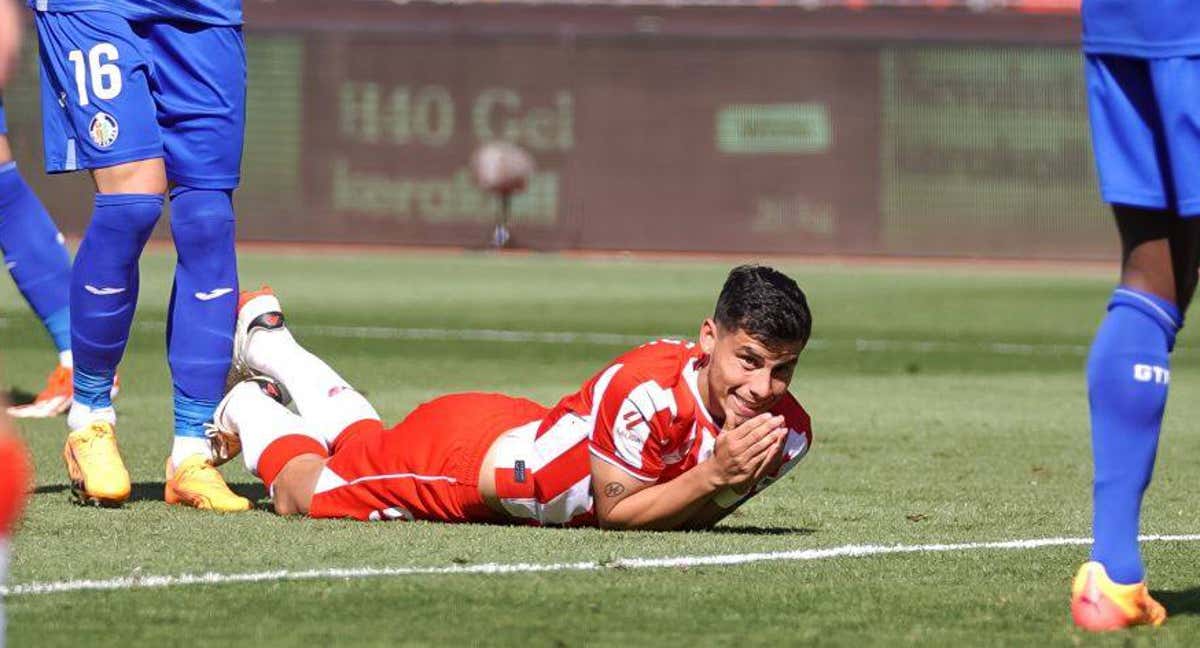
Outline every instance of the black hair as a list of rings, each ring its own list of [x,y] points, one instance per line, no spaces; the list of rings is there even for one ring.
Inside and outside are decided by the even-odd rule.
[[[713,318],[726,331],[741,330],[770,348],[797,342],[803,347],[811,336],[812,316],[805,295],[793,279],[771,267],[756,265],[743,265],[731,269],[716,303]]]

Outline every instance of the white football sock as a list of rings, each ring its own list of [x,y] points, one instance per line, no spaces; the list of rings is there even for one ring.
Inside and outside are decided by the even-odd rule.
[[[207,460],[212,460],[212,456],[210,443],[206,438],[200,437],[194,437],[175,435],[171,455],[173,467],[178,468],[184,460],[193,455],[201,455]]]
[[[258,463],[264,450],[274,441],[287,435],[298,434],[308,436],[326,446],[321,436],[312,432],[310,426],[304,419],[261,392],[258,386],[252,383],[243,383],[235,386],[229,402],[223,412],[221,424],[236,432],[241,440],[243,460],[248,471],[258,477]]]
[[[381,419],[372,405],[325,362],[298,344],[287,330],[257,331],[247,351],[247,358],[252,368],[280,381],[291,395],[301,415],[308,424],[311,431],[321,436],[327,446],[331,445],[338,435],[351,424],[364,419]]]
[[[76,430],[86,426],[95,421],[100,420],[116,425],[116,416],[114,408],[110,406],[108,407],[94,409],[76,400],[73,400],[67,419],[67,426],[70,431]]]

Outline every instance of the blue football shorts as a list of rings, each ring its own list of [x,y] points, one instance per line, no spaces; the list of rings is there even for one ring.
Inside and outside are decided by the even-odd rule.
[[[125,162],[163,157],[169,181],[204,189],[233,189],[239,182],[245,115],[246,61],[241,28],[186,22],[132,22],[108,12],[82,11],[66,13],[36,12],[36,25],[39,40],[45,165],[49,173],[108,167]]]
[[[1184,216],[1200,216],[1200,57],[1180,57],[1157,59],[1144,59],[1107,55],[1085,55],[1085,68],[1090,122],[1101,193],[1106,202],[1156,209],[1172,209]]]

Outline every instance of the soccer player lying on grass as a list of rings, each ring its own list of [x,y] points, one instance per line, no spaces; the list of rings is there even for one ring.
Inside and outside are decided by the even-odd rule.
[[[234,369],[255,375],[237,384],[218,406],[211,436],[217,463],[242,452],[247,468],[272,490],[275,512],[320,518],[395,519],[595,526],[624,529],[707,529],[795,466],[811,447],[809,415],[787,391],[796,362],[811,333],[811,316],[804,294],[792,279],[768,267],[744,266],[733,269],[724,285],[712,317],[702,321],[698,343],[668,340],[647,343],[622,355],[551,409],[522,398],[490,393],[466,393],[440,397],[422,405],[396,426],[386,430],[373,407],[324,362],[300,346],[285,326],[279,302],[268,288],[241,296],[236,332]],[[295,400],[299,416],[283,406],[289,393]]]

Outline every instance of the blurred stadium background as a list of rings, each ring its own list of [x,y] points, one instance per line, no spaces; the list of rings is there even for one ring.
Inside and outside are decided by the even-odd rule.
[[[796,0],[457,2],[399,4],[387,1],[245,0],[250,95],[242,187],[238,194],[240,239],[476,247],[488,242],[497,205],[472,184],[467,160],[481,141],[508,138],[532,153],[538,167],[529,187],[513,204],[513,244],[537,250],[655,250],[713,252],[1095,259],[1115,256],[1115,235],[1095,190],[1078,44],[1078,0]],[[5,94],[14,149],[25,170],[42,166],[34,37],[28,39],[21,77]],[[64,230],[78,236],[87,221],[91,185],[83,174],[52,178],[26,171]]]

